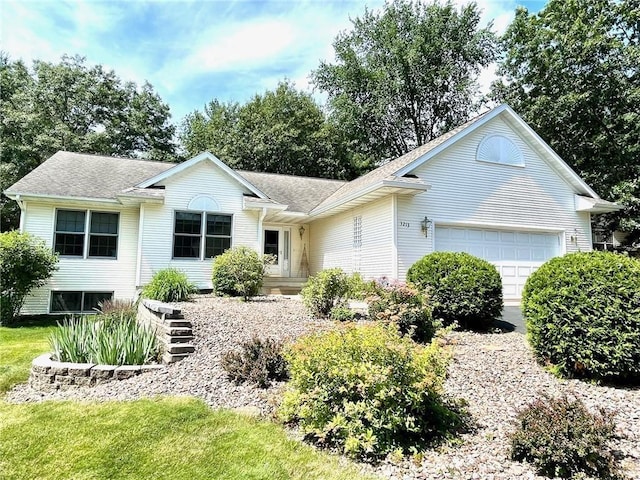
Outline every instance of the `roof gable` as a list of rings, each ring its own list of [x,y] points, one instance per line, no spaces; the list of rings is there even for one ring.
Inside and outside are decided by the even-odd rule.
[[[230,177],[245,187],[260,198],[269,198],[267,195],[246,179],[237,172],[229,167],[212,154],[208,152],[204,152],[186,161],[181,163],[168,170],[162,172],[137,184],[136,187],[141,188],[147,188],[186,170],[202,162],[211,162]]]

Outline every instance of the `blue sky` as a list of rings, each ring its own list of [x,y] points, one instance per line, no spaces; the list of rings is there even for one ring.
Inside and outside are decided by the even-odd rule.
[[[91,1],[85,0],[0,0],[0,49],[8,53],[12,60],[23,59],[29,66],[34,58],[58,63],[64,53],[84,55],[90,64],[101,64],[114,70],[121,79],[141,83],[147,79],[170,106],[174,122],[178,123],[188,113],[203,106],[214,98],[244,102],[253,95],[272,88],[284,77],[293,80],[298,88],[311,91],[308,76],[321,59],[332,61],[333,55],[332,42],[338,32],[351,28],[349,19],[363,14],[365,5],[372,9],[379,8],[385,0],[277,0],[140,1],[132,0]],[[502,33],[511,20],[517,5],[525,5],[532,12],[544,7],[545,0],[477,0],[483,12],[483,22],[493,21],[495,31]],[[493,77],[493,68],[481,74],[480,83],[485,89]],[[466,0],[455,0],[460,5]]]

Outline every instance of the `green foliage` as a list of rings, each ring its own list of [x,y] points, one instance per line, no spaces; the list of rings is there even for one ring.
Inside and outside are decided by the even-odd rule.
[[[111,365],[142,365],[156,360],[159,352],[157,337],[152,329],[138,323],[136,317],[122,313],[119,317],[98,315],[94,317],[84,316],[64,320],[50,336],[50,345],[53,350],[55,360],[65,362],[106,364]]]
[[[35,60],[31,69],[27,68],[22,61],[11,61],[6,54],[0,54],[0,116],[3,120],[0,124],[0,192],[5,190],[58,150],[125,156],[139,156],[159,160],[173,159],[177,149],[173,140],[175,129],[170,122],[170,109],[147,82],[140,87],[131,82],[122,82],[113,71],[106,70],[100,65],[88,66],[84,58],[64,56],[58,64]],[[18,227],[19,212],[16,203],[3,196],[0,202],[2,231]]]
[[[351,326],[327,332],[311,334],[298,340],[285,354],[290,369],[291,381],[280,408],[280,415],[286,422],[297,422],[306,436],[324,446],[335,448],[352,457],[379,457],[398,450],[415,452],[434,439],[460,427],[463,417],[448,408],[440,397],[448,360],[436,344],[423,347],[404,337],[392,326],[373,325]]]
[[[615,427],[609,413],[602,409],[595,414],[591,413],[580,400],[570,400],[564,396],[559,398],[545,397],[537,400],[518,413],[516,420],[516,430],[510,434],[511,456],[513,460],[526,461],[532,464],[540,475],[557,478],[578,478],[579,473],[586,474],[595,478],[606,479],[618,478],[616,462],[608,444],[613,440]]]
[[[3,479],[98,479],[121,480],[144,479],[168,480],[173,479],[208,480],[214,479],[235,480],[259,479],[282,480],[375,480],[362,474],[357,466],[347,465],[338,457],[321,452],[292,438],[281,426],[224,409],[213,409],[202,401],[191,397],[166,396],[134,401],[82,402],[74,401],[56,401],[15,404],[0,401],[0,452]],[[176,454],[176,439],[180,441],[182,454]]]
[[[307,282],[301,292],[304,305],[309,309],[312,314],[325,317],[329,315],[332,309],[343,302],[349,291],[349,277],[339,268],[333,268],[321,271],[317,275],[309,277]]]
[[[625,211],[599,216],[598,221],[607,230],[621,229],[631,232],[628,242],[639,241],[640,235],[640,133],[640,36],[638,23],[640,4],[635,0],[549,0],[538,13],[532,14],[522,7],[517,9],[515,18],[502,38],[505,54],[498,71],[504,79],[493,85],[493,98],[509,103],[536,131],[543,139],[601,195],[626,206]]]
[[[337,305],[332,308],[328,317],[332,320],[342,322],[347,322],[352,321],[356,318],[356,313],[352,310],[346,306],[341,305]]]
[[[179,302],[188,300],[192,294],[197,293],[198,289],[188,279],[185,273],[173,268],[168,268],[156,272],[152,278],[151,282],[144,287],[142,291],[142,296],[146,298],[157,300],[164,302]]]
[[[239,246],[228,250],[214,258],[212,273],[213,291],[219,295],[241,296],[246,300],[259,294],[263,284],[264,273],[266,266],[272,262],[271,256],[260,256],[256,251],[244,246]]]
[[[250,341],[242,343],[240,351],[231,351],[224,354],[221,360],[221,365],[226,372],[229,378],[238,384],[245,382],[254,383],[261,388],[267,388],[274,381],[282,381],[288,378],[287,366],[282,354],[282,343],[268,338],[263,340],[254,336]]]
[[[529,277],[523,291],[522,308],[527,325],[528,337],[538,361],[545,365],[552,364],[560,375],[572,377],[583,377],[613,381],[640,381],[640,260],[609,252],[585,252],[570,254],[552,259],[543,265]]]
[[[1,283],[0,306],[0,325],[6,325],[11,324],[19,313],[26,297],[32,289],[43,286],[55,270],[58,259],[44,243],[28,234],[15,231],[0,233],[0,279]]]
[[[431,310],[426,299],[416,289],[401,283],[390,283],[379,288],[377,294],[367,299],[370,318],[385,323],[394,323],[402,334],[407,334],[417,341],[422,342],[429,342],[434,335],[436,328],[432,320]]]
[[[475,3],[471,3],[458,10],[452,2],[429,4],[407,0],[391,0],[379,10],[365,10],[364,16],[352,20],[353,26],[351,31],[340,33],[333,42],[336,64],[322,62],[313,75],[314,85],[328,94],[333,119],[348,135],[352,149],[359,154],[376,162],[399,156],[464,122],[479,108],[475,100],[477,84],[475,80],[481,70],[495,60],[496,40],[490,26],[480,29],[480,11]]]
[[[407,274],[408,280],[422,290],[427,290],[434,318],[440,319],[446,324],[457,322],[461,327],[476,330],[487,330],[500,317],[503,305],[501,278],[496,268],[488,262],[466,253],[442,252],[435,252],[424,257],[411,266]]]
[[[348,296],[350,299],[363,300],[378,293],[378,284],[374,281],[364,281],[360,273],[356,272],[348,276],[348,286],[349,284]]]
[[[352,164],[343,143],[341,135],[326,119],[321,107],[314,101],[311,95],[297,90],[288,80],[279,83],[274,91],[267,91],[262,95],[256,95],[245,104],[231,103],[222,103],[214,99],[205,107],[204,112],[195,111],[187,116],[182,124],[180,138],[187,151],[193,155],[205,150],[212,151],[233,168],[272,173],[344,179],[354,178],[359,172]]]

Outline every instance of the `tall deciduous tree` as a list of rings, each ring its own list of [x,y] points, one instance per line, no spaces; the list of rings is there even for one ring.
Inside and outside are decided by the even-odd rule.
[[[433,139],[445,131],[467,120],[479,107],[476,99],[477,85],[475,80],[481,69],[493,61],[496,54],[496,38],[489,27],[479,28],[480,16],[477,6],[472,3],[458,9],[450,2],[429,4],[408,0],[392,0],[379,12],[366,10],[363,17],[352,20],[353,30],[340,33],[334,42],[336,63],[322,62],[313,75],[314,84],[328,94],[330,107],[334,118],[345,131],[349,132],[354,150],[377,161],[398,156]]]
[[[626,205],[625,211],[601,218],[603,225],[611,231],[619,228],[631,232],[630,241],[640,238],[640,3],[636,0],[551,0],[538,14],[531,14],[524,8],[518,9],[514,20],[502,38],[506,52],[498,70],[504,77],[493,85],[493,97],[512,105],[560,155],[602,196]]]
[[[352,163],[353,158],[349,155],[336,128],[327,122],[322,110],[309,94],[296,90],[292,83],[285,81],[279,83],[275,90],[256,95],[244,105],[213,100],[205,107],[204,112],[196,111],[188,115],[183,122],[181,132],[182,144],[191,156],[208,149],[234,168],[275,173],[333,178],[351,178],[358,174],[357,166]]]
[[[88,66],[83,58],[64,56],[59,64],[35,61],[31,70],[20,61],[11,61],[7,55],[0,53],[0,111],[2,122],[0,126],[0,191],[4,190],[58,150],[115,155],[143,157],[158,160],[175,160],[176,146],[174,142],[175,127],[171,124],[169,108],[147,82],[139,88],[135,83],[121,81],[113,71],[104,70],[102,66]],[[4,197],[0,200],[2,231],[17,227],[18,211],[16,204]]]

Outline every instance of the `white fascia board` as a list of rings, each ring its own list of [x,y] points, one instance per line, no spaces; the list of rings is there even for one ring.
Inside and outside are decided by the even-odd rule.
[[[146,188],[155,184],[187,169],[196,164],[206,160],[210,161],[222,170],[228,175],[257,195],[261,198],[267,198],[269,197],[247,180],[225,164],[215,156],[209,152],[203,152],[198,155],[167,170],[137,185],[138,188]]]
[[[15,201],[18,197],[22,200],[47,200],[56,201],[60,200],[64,201],[83,202],[101,203],[120,204],[119,200],[107,198],[85,197],[66,196],[60,195],[38,194],[10,193],[5,192],[5,196]]]
[[[591,198],[576,194],[574,197],[575,201],[575,211],[584,211],[594,213],[608,213],[618,211],[624,209],[624,207],[615,203],[602,200],[598,198]]]
[[[269,204],[262,202],[255,202],[245,197],[243,201],[243,209],[251,209],[262,210],[262,209],[283,211],[287,209],[288,205],[276,203]]]
[[[430,184],[413,182],[406,182],[399,179],[383,179],[380,185],[382,187],[389,187],[400,188],[419,191],[427,191],[432,188]]]
[[[444,142],[418,158],[393,174],[396,176],[401,177],[409,173],[450,146],[451,145],[460,140],[504,111],[509,108],[507,104],[502,104],[484,115],[482,118],[470,125]]]
[[[538,143],[557,165],[560,170],[564,172],[582,187],[589,195],[595,199],[600,199],[596,192],[556,153],[518,114],[507,105],[503,105],[506,107],[505,111],[511,116],[512,120],[522,127]]]

